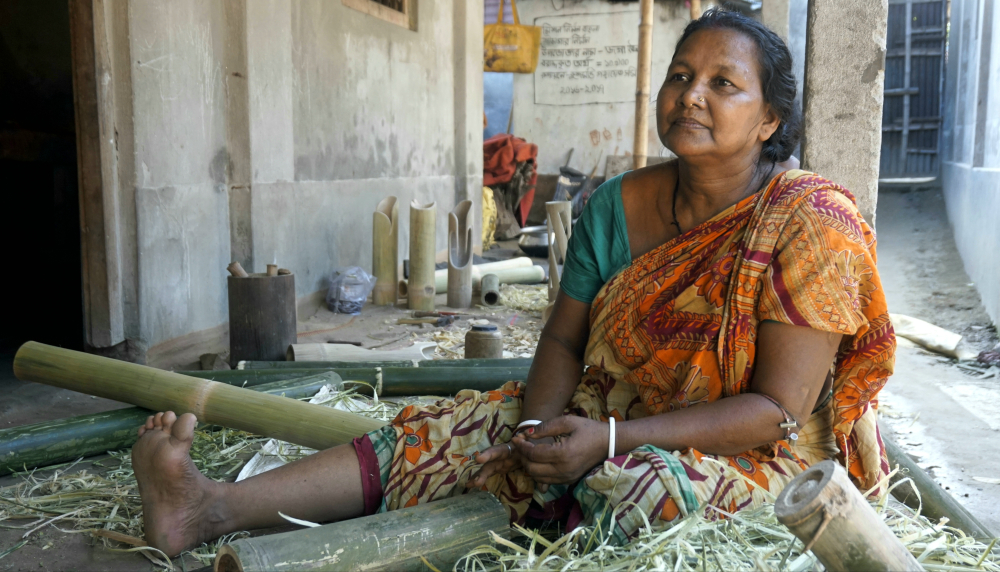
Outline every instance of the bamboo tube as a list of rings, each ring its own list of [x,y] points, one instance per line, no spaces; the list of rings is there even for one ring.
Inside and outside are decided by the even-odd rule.
[[[700,18],[702,14],[702,7],[701,0],[690,0],[690,16],[692,20]]]
[[[545,270],[540,266],[525,267],[497,270],[493,272],[497,277],[501,284],[537,284],[545,281]],[[474,288],[481,289],[481,276],[477,276],[474,272],[473,279],[473,284]]]
[[[406,360],[433,360],[433,352],[437,344],[433,342],[418,342],[408,347],[395,350],[374,350],[361,348],[348,344],[331,344],[327,343],[291,344],[286,352],[286,358],[289,362],[304,361],[364,361],[387,360],[399,361]]]
[[[408,289],[408,309],[431,311],[435,308],[435,273],[436,206],[433,202],[422,207],[415,199],[410,206],[409,281],[412,287]]]
[[[481,304],[488,306],[493,306],[499,303],[500,299],[499,284],[499,277],[495,274],[488,274],[483,276],[480,286],[481,296]]]
[[[238,367],[242,370],[286,369],[302,369],[307,372],[309,368],[326,370],[341,368],[358,369],[356,368],[395,367],[447,368],[453,367],[464,368],[529,368],[534,358],[508,358],[498,359],[484,358],[482,359],[450,359],[417,361],[407,360],[373,361],[301,361],[297,362],[275,361],[271,362],[257,361],[241,361]]]
[[[227,266],[227,270],[229,271],[232,276],[236,277],[245,278],[249,276],[238,261],[233,261]]]
[[[634,145],[633,155],[634,161],[634,168],[638,169],[646,166],[648,149],[648,114],[650,94],[651,61],[652,41],[652,29],[654,13],[654,0],[640,0],[640,10],[641,18],[639,28],[639,41],[637,59],[637,76]]]
[[[572,205],[570,201],[551,201],[546,203],[548,240],[549,246],[549,277],[548,298],[550,302],[554,302],[559,289],[561,276],[559,268],[565,263],[565,259],[568,248],[568,242],[572,232]]]
[[[531,259],[527,257],[520,257],[502,261],[479,264],[473,266],[473,290],[477,289],[479,281],[483,275],[500,270],[531,267],[533,263]],[[443,269],[435,272],[435,285],[436,293],[443,293],[447,291],[448,269]],[[407,280],[401,280],[398,285],[398,290],[397,294],[401,297],[406,297],[408,293],[408,284]]]
[[[0,430],[0,476],[12,472],[48,466],[130,447],[137,441],[137,429],[153,411],[137,407],[130,407],[111,411],[56,420]],[[296,399],[313,395],[325,385],[333,385],[342,389],[343,383],[338,375],[332,372],[325,372],[320,374],[255,386],[252,390]]]
[[[380,422],[359,415],[203,380],[139,365],[54,347],[34,342],[27,342],[21,346],[14,359],[14,372],[18,379],[41,383],[120,401],[158,411],[171,410],[178,414],[193,413],[203,422],[221,425],[317,449],[350,442],[354,438],[384,425]]]
[[[842,467],[830,459],[814,465],[793,479],[778,496],[774,508],[777,519],[806,544],[804,551],[811,550],[829,572],[850,571],[881,571],[922,570],[921,566],[863,497]]]
[[[276,264],[266,264],[266,275],[270,277],[278,275],[278,268]]]
[[[892,489],[892,494],[897,500],[914,509],[919,508],[922,514],[933,522],[947,517],[949,525],[960,529],[970,536],[981,539],[990,539],[996,536],[964,507],[939,485],[904,452],[899,447],[894,441],[881,433],[890,467],[899,466],[901,471],[893,478],[893,482],[909,477],[919,491],[918,496],[909,485],[902,485]]]
[[[467,308],[472,306],[472,267],[473,255],[472,251],[473,239],[472,202],[468,200],[463,200],[449,214],[449,232],[448,236],[449,248],[448,252],[447,305],[452,308]]]
[[[398,279],[398,205],[396,197],[390,196],[381,201],[373,214],[373,260],[372,267],[376,282],[373,292],[373,304],[381,306],[395,304],[397,299],[396,290]]]
[[[403,509],[285,533],[237,540],[220,547],[212,570],[218,572],[249,572],[307,570],[322,571],[362,570],[427,571],[424,559],[437,569],[450,570],[458,559],[477,546],[488,543],[490,530],[506,536],[509,529],[509,517],[506,510],[494,496],[481,491]]]
[[[182,375],[195,378],[214,381],[240,387],[251,388],[259,385],[313,375],[332,370],[331,368],[290,368],[284,367],[280,369],[228,370],[204,371],[199,370],[189,371],[180,371],[174,372]]]

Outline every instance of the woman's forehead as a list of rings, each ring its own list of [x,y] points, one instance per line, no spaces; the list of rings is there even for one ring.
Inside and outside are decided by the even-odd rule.
[[[739,31],[721,28],[710,28],[694,32],[678,49],[672,61],[672,65],[682,65],[686,67],[710,70],[714,72],[723,72],[739,74],[747,79],[758,77],[757,46],[753,40]]]

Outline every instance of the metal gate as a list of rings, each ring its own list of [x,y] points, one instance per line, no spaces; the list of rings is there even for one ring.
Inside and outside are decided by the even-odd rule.
[[[947,16],[945,0],[889,0],[889,4],[880,168],[880,179],[937,177],[940,169],[940,135],[942,120],[942,98]]]

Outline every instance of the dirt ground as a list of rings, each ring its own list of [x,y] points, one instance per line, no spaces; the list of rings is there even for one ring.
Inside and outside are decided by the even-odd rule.
[[[991,530],[1000,533],[1000,486],[978,482],[973,477],[998,477],[995,459],[1000,457],[1000,378],[980,379],[948,360],[902,343],[897,354],[896,372],[883,393],[883,431],[894,436],[909,453]],[[892,311],[924,319],[965,336],[964,343],[977,350],[991,349],[997,342],[997,334],[984,311],[955,250],[940,193],[934,190],[911,192],[882,192],[878,204],[879,269]],[[28,544],[0,560],[0,571],[71,570],[102,570],[125,571],[155,569],[142,556],[91,547],[94,541],[85,535],[61,533],[50,526],[34,534]],[[11,371],[12,355],[0,356],[0,428],[116,408],[122,404],[15,380]],[[403,306],[387,308],[366,307],[361,317],[338,316],[323,310],[298,325],[303,341],[359,341],[366,347],[390,349],[408,344],[413,337],[428,338],[434,329],[395,325],[395,320],[408,314]],[[529,314],[502,309],[476,312],[479,316],[515,332],[537,330],[540,321]],[[0,528],[0,554],[19,543],[23,531]],[[201,565],[192,559],[177,563],[178,569],[195,570]],[[16,482],[12,476],[0,478],[0,487]]]

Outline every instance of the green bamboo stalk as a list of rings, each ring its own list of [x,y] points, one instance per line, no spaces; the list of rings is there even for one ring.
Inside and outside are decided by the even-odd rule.
[[[359,570],[428,571],[423,558],[438,570],[450,570],[458,559],[478,546],[488,544],[490,530],[504,536],[509,536],[509,515],[495,496],[477,490],[471,493],[399,510],[286,533],[242,539],[223,545],[217,554],[213,569],[220,572],[275,572],[299,570],[326,571]]]
[[[391,367],[418,367],[422,368],[435,367],[469,367],[529,368],[534,358],[483,359],[452,359],[412,361],[402,360],[380,361],[246,361],[240,362],[240,371],[253,370],[292,369],[325,369],[356,368]]]
[[[177,371],[176,373],[190,377],[211,380],[239,387],[252,388],[257,385],[319,374],[325,371],[332,371],[328,368],[317,369],[313,368],[306,369],[300,368],[282,369],[238,370],[223,370],[205,371],[201,370],[187,371]]]
[[[137,439],[137,429],[153,411],[137,406],[94,414],[79,416],[0,430],[0,476],[13,472],[58,464],[107,452],[131,447]],[[258,385],[252,390],[295,399],[312,396],[325,385],[332,385],[342,389],[343,384],[339,376],[331,371],[316,375]]]

